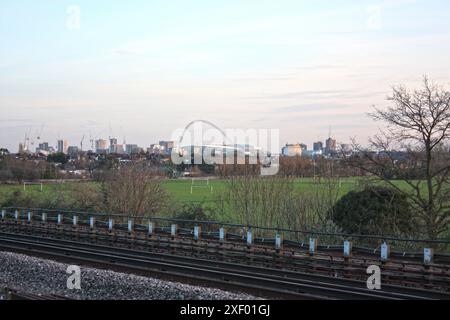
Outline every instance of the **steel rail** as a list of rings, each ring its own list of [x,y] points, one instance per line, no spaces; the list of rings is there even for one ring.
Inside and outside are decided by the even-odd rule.
[[[271,261],[267,260],[267,256],[256,253],[255,255],[247,253],[245,255],[246,259],[242,260],[241,252],[238,249],[239,257],[233,253],[230,255],[226,252],[222,254],[213,253],[207,250],[204,254],[199,255],[211,260],[215,258],[214,255],[220,259],[225,258],[229,258],[236,263],[244,263],[248,262],[265,267],[277,268],[281,264],[286,268],[294,268],[296,272],[302,271],[309,273],[312,267],[315,273],[320,273],[326,276],[337,273],[344,277],[347,275],[356,275],[355,279],[364,280],[367,278],[366,269],[370,263],[366,261],[360,262],[349,266],[342,261],[322,261],[322,259],[316,259],[313,261],[308,257],[278,257]],[[384,284],[398,285],[402,287],[416,287],[419,285],[426,290],[432,290],[439,286],[444,293],[450,281],[450,277],[440,273],[433,272],[430,270],[424,273],[419,270],[398,270],[398,266],[383,265],[382,279]],[[153,246],[149,247],[145,239],[131,239],[127,237],[118,236],[114,236],[114,244],[119,244],[136,247],[144,247],[152,250],[157,249]],[[91,241],[95,239],[96,242],[104,241],[107,245],[111,245],[111,241],[105,241],[110,237],[78,231],[68,238],[85,241]],[[156,250],[162,252],[182,249],[185,252],[203,248],[198,248],[193,243],[191,249],[187,249],[186,244],[181,243],[167,244]],[[60,239],[65,234],[57,234],[57,238]],[[27,225],[16,225],[22,227],[31,228]],[[120,241],[119,238],[127,241]],[[295,261],[290,261],[294,258]],[[15,232],[17,234],[24,234]]]
[[[401,263],[408,262],[408,264],[415,264],[423,266],[423,262],[419,262],[423,254],[420,255],[404,252],[391,251],[391,261]],[[376,249],[375,251],[373,249],[356,246],[353,249],[354,256],[362,259],[367,258],[380,258],[375,252],[380,250]],[[6,223],[4,224],[0,223],[0,228],[15,228],[15,227],[27,229],[31,228],[39,230],[49,230],[40,226],[36,226],[23,224],[10,224]],[[298,244],[291,241],[286,241],[285,251],[289,251],[291,248],[295,250],[299,249],[299,252],[308,252],[308,248],[307,245]],[[319,252],[326,253],[341,253],[343,246],[318,246]],[[442,254],[435,254],[434,260],[436,264],[448,264],[450,261],[450,255]],[[218,239],[210,237],[210,232],[206,233],[202,232],[201,236],[204,240],[208,239],[220,241]],[[266,247],[266,241],[258,241],[261,239],[255,238],[255,244],[259,244]],[[194,239],[193,232],[192,230],[190,233],[182,234],[188,238]],[[242,237],[235,237],[227,240],[231,242],[235,240],[242,240]],[[116,224],[117,231],[127,231],[127,227],[119,228]],[[136,230],[136,233],[148,234],[144,228],[143,230]],[[90,225],[80,225],[81,228],[88,228]],[[169,230],[161,235],[166,234],[170,235],[170,227]],[[101,227],[97,230],[108,230],[105,228]],[[232,235],[228,234],[228,238]]]
[[[7,287],[8,288],[4,288],[4,295],[6,300],[66,300],[70,299],[64,296],[53,294],[44,294],[46,295],[32,293],[23,291],[21,290],[9,288]]]
[[[260,274],[277,279],[287,279],[300,282],[307,284],[323,284],[340,289],[346,289],[350,286],[356,291],[378,295],[381,297],[391,296],[392,298],[409,299],[420,299],[425,297],[439,299],[445,298],[450,298],[450,295],[446,295],[440,292],[429,290],[425,290],[394,285],[384,284],[382,291],[376,291],[368,290],[365,281],[325,276],[299,272],[247,265],[221,261],[215,261],[208,259],[197,258],[161,253],[157,253],[139,250],[135,250],[88,243],[81,243],[83,247],[95,252],[103,253],[108,252],[116,253],[133,258],[140,258],[151,259],[155,261],[168,262],[192,266],[206,266],[220,270],[228,270],[234,272],[239,272],[253,275]],[[51,244],[55,242],[54,240],[40,237],[24,235],[8,234],[9,238],[14,238],[20,240],[25,238],[37,242],[44,244]],[[59,244],[67,246],[70,248],[80,248],[80,242],[76,242],[68,240],[57,240]]]
[[[298,268],[307,272],[307,268],[320,268],[324,273],[335,272],[342,272],[346,273],[350,272],[357,274],[359,279],[367,277],[366,273],[366,269],[370,263],[370,257],[355,257],[356,260],[363,260],[357,264],[352,263],[351,267],[360,268],[350,270],[348,265],[342,261],[336,261],[333,259],[342,257],[331,257],[331,261],[327,261],[320,259],[315,259],[313,261],[308,257],[299,258],[295,256],[277,257],[275,260],[269,261],[265,259],[269,256],[257,252],[254,254],[245,253],[246,260],[266,264],[283,263],[283,266]],[[395,282],[402,283],[401,278],[408,278],[410,283],[414,285],[420,282],[427,281],[424,285],[428,287],[430,278],[433,284],[438,282],[447,287],[450,282],[450,278],[448,275],[436,273],[429,270],[426,274],[419,270],[397,270],[399,266],[410,262],[391,260],[395,264],[400,264],[396,267],[395,265],[389,266],[384,264],[383,276],[389,277],[389,283],[395,284]],[[114,235],[112,239],[110,236],[79,230],[78,230],[68,238],[86,241],[94,240],[99,241],[103,240],[106,244],[111,245],[111,240],[117,244],[121,244],[131,246],[140,246],[150,248],[146,239],[140,238],[131,238],[118,235]],[[198,247],[192,243],[190,249],[186,249],[189,244],[167,242],[158,238],[157,242],[159,247],[161,245],[160,241],[166,245],[159,249],[166,250],[175,250],[190,251],[200,249],[205,251],[205,247]],[[223,254],[214,253],[220,258],[224,257],[241,259],[242,250],[227,249]],[[16,225],[21,231],[24,227],[22,234],[27,230],[36,232],[36,228],[30,229],[30,225]],[[56,233],[58,240],[61,236],[65,237],[69,235]],[[417,264],[417,267],[423,267],[423,264]],[[206,255],[212,254],[208,249]],[[36,227],[48,232],[45,228]],[[18,232],[14,228],[16,235]],[[377,260],[373,262],[377,265]],[[439,265],[436,267],[446,267]],[[152,250],[156,247],[151,246]],[[327,268],[328,272],[323,268]],[[46,232],[45,235],[50,234]],[[414,264],[410,266],[414,267]]]
[[[261,288],[261,283],[265,283],[262,289],[268,289],[282,293],[287,291],[291,293],[311,296],[315,295],[334,298],[355,299],[422,299],[426,298],[437,299],[448,299],[449,295],[433,292],[414,290],[415,295],[392,292],[376,292],[348,286],[349,283],[356,284],[356,282],[349,281],[346,286],[330,282],[332,278],[328,278],[328,282],[323,282],[327,277],[321,277],[322,281],[299,279],[293,277],[293,272],[283,273],[278,270],[276,275],[273,270],[263,271],[259,268],[223,263],[209,262],[209,268],[204,261],[198,261],[195,265],[192,260],[171,256],[165,256],[166,260],[153,258],[148,256],[147,252],[140,252],[88,244],[65,245],[57,244],[51,240],[42,241],[35,239],[31,241],[18,240],[17,237],[1,237],[0,242],[3,247],[9,242],[5,247],[19,249],[24,248],[36,253],[36,248],[43,253],[53,253],[58,252],[66,258],[68,253],[72,257],[92,260],[93,257],[96,263],[101,258],[109,264],[115,265],[119,264],[130,268],[141,267],[143,262],[147,268],[151,265],[158,270],[182,272],[183,274],[188,273],[195,276],[207,274],[223,280],[225,276],[229,278],[228,281],[238,280],[242,283],[251,284],[255,289],[255,280]]]

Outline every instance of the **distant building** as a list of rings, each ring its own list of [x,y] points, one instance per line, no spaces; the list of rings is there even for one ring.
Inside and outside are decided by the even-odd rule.
[[[160,141],[159,144],[160,148],[161,147],[162,152],[168,155],[171,154],[172,151],[174,147],[174,141]]]
[[[0,155],[6,155],[10,154],[9,150],[5,148],[0,148]]]
[[[76,146],[69,146],[68,149],[68,155],[72,158],[73,158],[77,157],[79,152],[79,148]]]
[[[50,148],[48,142],[42,142],[44,143],[40,143],[36,149],[36,154],[41,154],[48,155],[50,150]]]
[[[125,153],[125,149],[123,144],[115,144],[115,145],[111,147],[110,145],[110,153],[117,154],[123,154]]]
[[[323,148],[323,143],[321,141],[313,143],[313,151],[317,153],[318,152],[322,152]]]
[[[57,143],[57,151],[58,153],[62,153],[67,154],[68,152],[68,141],[66,140],[58,140]]]
[[[116,153],[116,147],[118,143],[116,138],[110,138],[109,141],[109,153]]]
[[[19,143],[18,153],[21,154],[25,153],[26,152],[26,148],[24,144],[23,143]]]
[[[330,137],[326,140],[325,153],[326,155],[330,155],[336,153],[336,144],[337,146],[336,140],[335,140]]]
[[[302,143],[301,142],[300,146],[302,150],[302,152],[306,152],[307,150],[307,145]]]
[[[49,143],[47,142],[42,142],[44,143],[41,143],[38,145],[38,149],[45,151],[49,151]]]
[[[108,141],[104,139],[99,139],[95,141],[95,143],[96,153],[101,154],[109,153],[108,152],[109,150],[108,145]]]
[[[140,149],[138,146],[139,145],[133,144],[127,144],[126,147],[126,153],[129,154],[135,154],[140,153],[141,150]]]
[[[301,145],[299,144],[286,144],[286,146],[282,148],[282,155],[288,157],[290,157],[301,156],[303,150]]]
[[[352,153],[352,148],[350,144],[341,144],[341,151],[346,154]]]
[[[159,144],[151,144],[149,148],[147,148],[147,152],[150,154],[163,154],[165,152],[164,147],[163,147]]]

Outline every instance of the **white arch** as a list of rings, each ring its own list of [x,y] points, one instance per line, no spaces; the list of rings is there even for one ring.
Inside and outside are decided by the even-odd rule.
[[[232,146],[234,143],[235,142],[231,141],[224,131],[220,128],[211,122],[206,120],[200,120],[202,119],[198,120],[195,120],[190,122],[184,129],[182,134],[179,139],[179,144],[181,145],[182,142],[185,134],[190,127],[196,123],[203,123],[208,125],[218,130],[222,135],[225,139],[223,141],[223,145],[225,145],[225,140],[228,140],[229,143],[230,141]]]

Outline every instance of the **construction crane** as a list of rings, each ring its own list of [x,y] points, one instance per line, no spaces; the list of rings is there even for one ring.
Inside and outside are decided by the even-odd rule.
[[[85,134],[84,133],[80,142],[80,150],[82,153],[83,149],[83,142],[85,138]]]

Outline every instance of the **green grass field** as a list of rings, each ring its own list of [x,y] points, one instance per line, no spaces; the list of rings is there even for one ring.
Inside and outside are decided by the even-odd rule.
[[[210,179],[208,183],[206,180],[195,180],[191,191],[192,179],[179,179],[177,180],[165,180],[163,184],[170,196],[172,202],[203,202],[208,203],[226,197],[227,185],[227,180]],[[71,182],[67,182],[62,184],[44,184],[42,193],[39,185],[27,185],[24,193],[24,185],[0,185],[0,206],[14,191],[21,191],[31,198],[38,199],[50,199],[65,193],[69,196],[71,187],[77,183]],[[310,178],[294,179],[294,187],[297,192],[312,192],[321,186],[317,182]],[[341,180],[339,187],[339,195],[341,196],[356,188],[358,184],[358,178],[347,178]],[[88,184],[94,184],[94,182],[84,182]]]
[[[182,202],[204,202],[213,201],[224,197],[227,189],[227,184],[226,180],[210,179],[208,185],[206,180],[195,180],[191,193],[192,179],[179,179],[177,180],[165,180],[163,184],[173,201]],[[27,185],[25,192],[35,197],[50,197],[57,193],[63,193],[68,190],[70,190],[70,186],[74,184],[73,182],[68,182],[61,184],[44,184],[42,193],[39,185]],[[310,178],[299,178],[294,180],[294,187],[297,192],[314,192],[316,189],[325,186]],[[345,178],[340,180],[339,186],[339,196],[344,195],[357,187],[362,178]],[[0,185],[0,205],[13,191],[24,191],[23,185],[16,185]],[[407,188],[405,182],[396,182],[402,187]],[[92,185],[95,182],[84,182]]]

